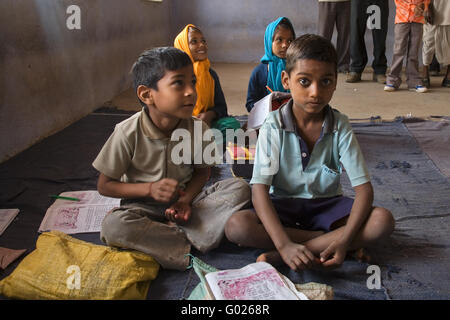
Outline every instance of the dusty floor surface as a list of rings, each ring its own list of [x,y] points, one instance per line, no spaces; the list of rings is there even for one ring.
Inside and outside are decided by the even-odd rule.
[[[399,91],[393,93],[383,92],[383,85],[372,81],[372,68],[367,68],[363,75],[362,82],[350,84],[345,82],[346,75],[339,73],[337,89],[331,103],[333,107],[346,114],[352,119],[364,119],[379,115],[384,120],[391,120],[398,116],[408,117],[407,116],[427,118],[431,116],[450,116],[450,88],[441,88],[442,76],[436,77],[431,77],[431,90],[426,93],[419,93],[408,91],[404,82]],[[248,82],[252,71],[256,64],[212,63],[213,69],[218,73],[228,106],[229,115],[243,115],[248,114],[245,105]],[[140,106],[132,89],[128,89],[113,99],[109,104],[120,109],[129,110],[140,110]]]

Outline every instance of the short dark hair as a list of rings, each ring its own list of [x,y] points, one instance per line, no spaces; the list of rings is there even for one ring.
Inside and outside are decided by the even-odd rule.
[[[192,65],[192,62],[189,56],[183,51],[173,47],[159,47],[144,51],[133,65],[131,70],[133,86],[135,93],[140,85],[144,85],[147,87],[158,90],[157,82],[164,77],[166,71],[172,71],[180,69],[188,65]],[[141,105],[145,106],[140,100]]]
[[[296,38],[295,31],[293,26],[289,19],[285,18],[283,18],[278,24],[276,28],[275,29],[274,36],[279,28],[282,28],[287,29],[291,31],[294,39]]]
[[[288,74],[292,71],[296,64],[297,60],[304,59],[308,59],[331,63],[334,64],[336,73],[337,75],[337,53],[335,48],[331,42],[325,38],[321,36],[312,34],[305,34],[295,39],[290,45],[287,51],[286,58],[286,65],[285,70]]]

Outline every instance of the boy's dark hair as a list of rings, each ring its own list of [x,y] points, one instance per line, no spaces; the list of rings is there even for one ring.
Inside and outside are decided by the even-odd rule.
[[[275,30],[274,35],[274,37],[276,33],[279,28],[282,28],[287,29],[291,31],[294,39],[296,38],[295,33],[294,27],[293,26],[289,19],[285,18],[283,18],[278,24]]]
[[[173,47],[159,47],[153,49],[144,51],[133,65],[131,70],[133,86],[135,93],[137,90],[138,86],[143,85],[153,89],[158,90],[157,83],[165,75],[166,71],[175,71],[188,65],[192,65],[192,62],[190,58],[185,52]],[[139,99],[140,103],[145,107],[145,104]]]
[[[308,59],[320,61],[325,62],[333,63],[335,67],[336,74],[337,76],[337,54],[336,50],[331,42],[325,38],[321,36],[312,34],[306,34],[299,37],[292,42],[289,47],[287,51],[286,58],[286,65],[285,70],[288,74],[292,71],[296,64],[297,60],[304,59]]]

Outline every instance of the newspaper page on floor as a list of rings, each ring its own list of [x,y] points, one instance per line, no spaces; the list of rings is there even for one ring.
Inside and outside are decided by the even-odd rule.
[[[248,265],[240,269],[233,269],[207,273],[205,277],[207,285],[207,290],[212,297],[217,300],[309,300],[304,294],[296,290],[295,285],[287,278],[282,275],[271,265],[265,262],[257,262]]]
[[[73,191],[61,193],[54,202],[48,209],[38,231],[43,232],[53,230],[58,230],[68,234],[95,232],[100,232],[102,220],[107,213],[114,208],[120,206],[120,199],[107,197],[101,195],[94,189],[89,191]]]

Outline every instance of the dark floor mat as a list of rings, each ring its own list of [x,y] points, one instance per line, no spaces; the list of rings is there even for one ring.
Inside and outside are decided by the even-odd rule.
[[[419,144],[421,148],[441,171],[445,175],[450,178],[450,118],[443,118],[438,121],[425,121],[406,123],[407,127]]]

